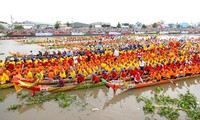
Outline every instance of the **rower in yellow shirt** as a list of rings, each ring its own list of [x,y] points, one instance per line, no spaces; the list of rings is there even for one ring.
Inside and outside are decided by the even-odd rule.
[[[66,74],[64,70],[64,69],[60,72],[59,76],[64,79],[66,78]]]
[[[32,79],[33,77],[33,75],[31,71],[29,71],[27,75],[27,78]]]
[[[0,74],[0,83],[2,84],[6,83],[6,81],[3,76],[4,75]]]

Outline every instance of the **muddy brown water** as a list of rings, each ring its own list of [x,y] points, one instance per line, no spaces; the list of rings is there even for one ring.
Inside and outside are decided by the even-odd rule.
[[[146,116],[151,117],[151,115],[144,115],[142,108],[144,103],[137,103],[136,96],[141,95],[150,97],[154,93],[157,86],[154,86],[137,89],[134,89],[123,92],[119,90],[114,96],[112,89],[108,89],[104,86],[99,87],[81,90],[69,91],[65,92],[68,94],[77,94],[82,101],[86,101],[88,104],[84,110],[80,107],[75,106],[71,106],[68,108],[61,108],[56,101],[52,101],[46,102],[41,106],[26,106],[19,110],[13,111],[8,111],[7,109],[8,105],[20,103],[22,102],[17,96],[13,88],[0,90],[0,96],[6,96],[5,102],[0,102],[0,120],[46,120],[44,119],[51,120],[144,120]],[[177,97],[179,93],[185,93],[189,89],[191,93],[193,93],[197,98],[200,102],[200,87],[199,82],[200,84],[200,78],[195,78],[179,81],[177,81],[178,87],[171,83],[166,83],[168,84],[161,85],[164,89],[163,95],[169,95],[173,97]],[[20,43],[16,43],[15,41],[0,41],[1,45],[0,46],[0,52],[5,52],[5,56],[8,55],[8,51],[14,52],[31,51],[29,50],[37,51],[43,49],[39,46],[35,45],[24,45]],[[94,95],[86,97],[84,94],[88,90],[94,93]],[[184,120],[186,119],[186,114],[181,112],[179,119]],[[157,115],[153,115],[153,118],[160,120],[164,120],[166,119]],[[98,108],[98,111],[92,111],[93,108]],[[0,56],[1,60],[4,56]]]
[[[88,104],[84,110],[81,109],[81,107],[73,106],[68,107],[70,108],[63,108],[59,107],[57,101],[52,101],[46,102],[41,106],[27,106],[19,110],[13,111],[8,111],[7,108],[9,105],[19,103],[20,99],[16,95],[14,88],[2,90],[0,92],[0,96],[7,96],[4,102],[0,102],[0,120],[42,120],[46,119],[51,120],[105,120],[139,120],[146,119],[142,109],[144,103],[137,103],[136,96],[140,95],[144,96],[151,97],[155,90],[159,86],[154,86],[137,89],[134,89],[123,92],[119,90],[115,95],[111,89],[107,89],[104,85],[100,87],[80,90],[71,91],[67,91],[66,94],[77,94],[81,100],[86,101]],[[200,87],[200,78],[192,78],[194,79],[189,79],[176,82],[180,87],[176,87],[173,83],[168,83],[160,86],[164,87],[163,95],[169,95],[176,98],[179,93],[185,93],[189,89],[191,93],[192,93],[196,96],[199,101],[200,99],[200,93],[199,95]],[[182,112],[179,118],[181,120],[186,119],[186,115]],[[90,91],[95,94],[91,96],[85,96],[86,91]],[[152,118],[160,119],[166,119],[154,114]],[[98,111],[92,111],[93,108],[98,108]],[[151,115],[147,115],[145,116],[151,117]]]

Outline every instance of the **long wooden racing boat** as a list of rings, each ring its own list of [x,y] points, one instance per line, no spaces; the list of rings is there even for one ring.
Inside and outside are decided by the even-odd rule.
[[[14,86],[13,82],[12,81],[15,80],[20,80],[26,82],[30,82],[30,83],[34,80],[30,79],[24,78],[18,76],[14,76],[12,80],[11,83],[5,83],[1,85],[0,83],[0,89],[4,89],[9,88]],[[36,84],[41,85],[51,85],[56,84],[60,81],[57,79],[50,79],[44,80],[45,79],[41,80]],[[73,79],[64,79],[64,82],[67,83],[73,83],[77,80]],[[85,77],[85,81],[90,81],[91,79],[91,77],[87,77],[86,79]]]
[[[119,81],[111,81],[109,82],[104,79],[102,79],[102,82],[107,86],[111,88],[115,91],[120,88],[125,89],[133,89],[146,87],[150,86],[163,84],[173,82],[171,83],[175,83],[175,81],[176,81],[192,78],[199,77],[200,75],[200,74],[198,74],[196,75],[183,77],[174,79],[162,80],[160,81],[154,80],[142,83],[137,83],[139,84],[125,82]]]
[[[14,84],[12,83],[6,83],[1,85],[0,83],[0,89],[4,89],[9,88],[14,86]]]
[[[27,89],[33,91],[33,95],[35,95],[35,92],[55,92],[66,91],[70,89],[74,88],[78,85],[73,85],[61,87],[56,87],[45,85],[37,85],[37,82],[39,81],[37,81],[33,83],[26,82],[19,80],[14,80],[12,81],[14,84],[15,89],[18,93],[19,92],[23,89]]]
[[[33,95],[35,95],[35,92],[51,92],[55,93],[56,92],[60,92],[69,90],[82,89],[87,88],[100,86],[105,84],[101,82],[100,83],[92,84],[77,85],[71,84],[66,85],[62,87],[57,87],[53,86],[55,87],[48,85],[36,85],[37,81],[34,83],[25,82],[20,80],[13,80],[14,85],[17,92],[19,92],[23,89],[27,89],[33,91]]]
[[[96,87],[104,85],[106,85],[116,90],[120,88],[127,89],[133,89],[145,87],[156,85],[164,84],[166,83],[173,82],[181,80],[193,78],[198,77],[200,76],[200,74],[197,75],[191,76],[190,76],[174,79],[167,80],[163,80],[158,82],[155,80],[154,80],[147,82],[137,84],[133,84],[126,82],[119,85],[118,84],[118,83],[114,85],[113,82],[111,85],[111,82],[107,82],[106,80],[101,80],[103,81],[98,83],[92,84],[87,84],[79,85],[77,86],[70,83],[66,83],[66,84],[70,84],[71,85],[67,85],[63,87],[53,87],[46,85],[38,85],[31,88],[30,86],[32,85],[25,85],[24,88],[27,89],[33,90],[36,89],[38,91],[46,91],[48,92],[53,91],[57,92],[69,90],[83,89],[87,88]],[[15,86],[12,84],[8,84],[8,86]],[[0,89],[1,87],[3,85],[0,85]],[[42,89],[44,88],[45,90]]]
[[[26,56],[26,54],[17,53],[9,52],[10,55],[13,56],[19,57]]]

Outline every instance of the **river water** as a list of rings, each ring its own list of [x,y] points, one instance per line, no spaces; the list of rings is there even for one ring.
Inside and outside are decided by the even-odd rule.
[[[5,102],[0,102],[0,120],[42,120],[46,119],[51,120],[107,120],[144,120],[146,116],[151,117],[150,115],[144,115],[142,108],[144,103],[137,103],[136,96],[140,95],[145,96],[150,96],[154,93],[157,86],[153,86],[139,89],[130,90],[123,92],[119,90],[115,95],[112,90],[105,87],[104,85],[100,87],[92,88],[80,90],[70,91],[65,92],[68,94],[77,94],[81,100],[86,101],[88,104],[84,110],[81,109],[81,107],[73,106],[68,107],[70,108],[61,108],[56,101],[50,101],[45,103],[41,106],[30,106],[14,111],[8,111],[7,109],[8,105],[20,103],[22,101],[16,96],[14,88],[0,90],[0,96],[6,96]],[[171,83],[161,85],[164,89],[163,95],[169,95],[176,98],[179,93],[185,93],[189,89],[191,93],[192,93],[196,96],[199,101],[200,99],[200,93],[199,95],[200,87],[200,78],[195,78],[179,81],[177,81],[178,87]],[[43,48],[37,45],[26,45],[10,40],[8,41],[0,41],[0,53],[4,52],[5,54],[4,56],[0,56],[3,60],[5,56],[9,55],[8,51],[14,52],[18,52],[27,53],[31,50],[35,52],[39,50],[43,50]],[[85,97],[85,94],[88,90],[94,93],[94,95]],[[157,115],[154,115],[153,118],[160,120],[164,120],[166,119]],[[181,113],[180,120],[184,120],[187,116],[183,113]],[[98,108],[98,111],[93,111],[92,108]]]

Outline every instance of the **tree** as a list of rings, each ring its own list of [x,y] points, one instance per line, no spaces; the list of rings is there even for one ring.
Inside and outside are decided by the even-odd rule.
[[[0,29],[5,29],[3,25],[0,25]]]
[[[36,28],[39,29],[40,27],[40,25],[37,25]]]
[[[141,28],[142,27],[142,23],[140,22],[136,22],[135,27],[137,28]]]
[[[129,24],[129,28],[133,28],[135,26],[133,24]]]
[[[72,25],[68,22],[66,23],[67,27],[70,27]]]
[[[121,25],[118,21],[117,28],[121,28]]]
[[[90,23],[89,28],[92,28],[92,25]]]
[[[60,28],[60,22],[58,21],[56,22],[54,27],[57,29]]]
[[[177,23],[176,26],[178,28],[182,27],[180,25],[180,24]]]
[[[25,28],[21,25],[18,25],[14,26],[14,29],[23,29]]]
[[[144,23],[142,26],[143,29],[147,28],[147,27]]]
[[[168,24],[169,28],[173,28],[175,26],[172,24]]]
[[[153,28],[157,28],[158,26],[158,24],[157,23],[153,23],[152,27],[153,25]]]

